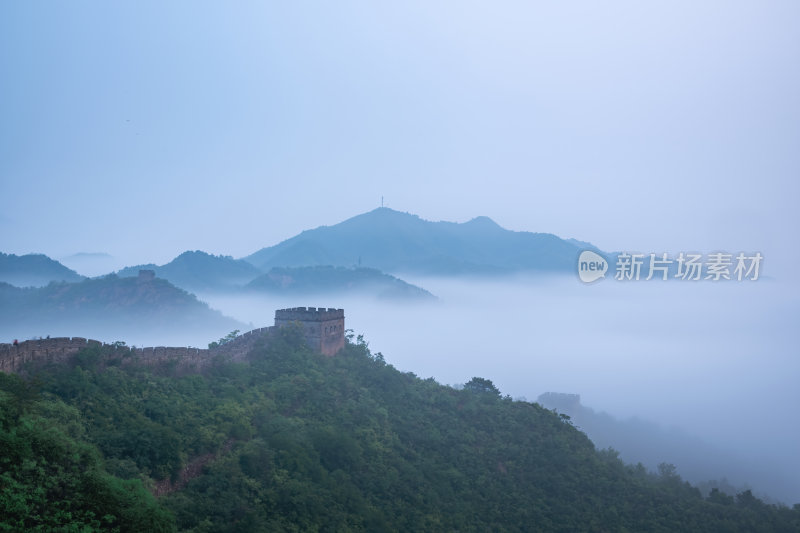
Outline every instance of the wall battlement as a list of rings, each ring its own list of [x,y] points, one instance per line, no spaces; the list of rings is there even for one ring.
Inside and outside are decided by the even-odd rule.
[[[17,345],[2,343],[0,347],[0,371],[9,373],[18,372],[24,364],[34,361],[49,362],[59,362],[64,360],[83,349],[94,345],[99,346],[103,344],[99,341],[78,337],[61,337],[57,338],[22,341]]]
[[[253,348],[258,340],[273,335],[278,329],[274,327],[266,327],[249,331],[224,344],[212,349],[207,349],[188,347],[146,347],[138,348],[118,347],[122,356],[123,364],[137,363],[148,365],[155,365],[173,363],[181,370],[198,370],[208,366],[216,360],[235,361],[242,361]],[[110,346],[96,340],[74,337],[72,338],[54,338],[23,341],[16,346],[12,344],[0,344],[0,371],[8,373],[19,373],[26,364],[33,362],[42,363],[63,363],[85,348],[93,346]]]
[[[276,310],[275,315],[275,320],[288,322],[297,321],[305,321],[318,322],[330,320],[344,319],[344,310],[331,308],[298,307],[292,308]]]
[[[331,308],[298,307],[287,309],[275,310],[275,327],[281,327],[295,323],[299,323],[302,327],[304,336],[307,343],[314,350],[329,356],[335,355],[345,344],[344,310]]]
[[[326,355],[333,355],[344,346],[344,311],[340,309],[310,308],[301,307],[292,309],[276,310],[275,325],[252,330],[212,349],[185,347],[170,347],[118,348],[123,354],[123,364],[135,362],[148,365],[171,364],[182,370],[199,370],[217,361],[243,361],[260,340],[266,340],[277,333],[279,327],[297,323],[301,324],[306,342],[312,349]],[[7,373],[19,373],[25,365],[32,362],[43,363],[63,363],[86,347],[106,345],[100,341],[78,337],[60,337],[24,341],[16,345],[0,342],[0,371]]]

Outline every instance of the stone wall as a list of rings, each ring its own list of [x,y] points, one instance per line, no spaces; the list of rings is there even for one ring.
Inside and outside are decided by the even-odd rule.
[[[213,349],[206,349],[183,347],[148,347],[131,349],[129,353],[130,358],[124,358],[124,363],[133,362],[149,365],[175,364],[178,369],[199,370],[218,360],[229,361],[242,361],[260,339],[273,335],[276,331],[276,327],[265,327],[246,332],[227,343]],[[64,362],[84,348],[104,345],[100,341],[76,337],[71,338],[55,338],[23,341],[16,346],[12,344],[0,344],[0,371],[8,373],[19,373],[27,363],[34,362],[41,363]]]
[[[17,373],[24,364],[34,361],[49,362],[63,362],[79,351],[93,345],[103,345],[99,341],[77,337],[55,338],[23,341],[16,346],[12,344],[0,344],[0,371],[8,373]]]
[[[296,308],[281,309],[275,311],[275,325],[284,325],[287,323],[297,321],[303,322],[307,321],[312,322],[316,322],[340,319],[344,319],[344,309],[304,307],[298,307]]]
[[[332,356],[345,346],[343,309],[301,307],[289,309],[277,310],[275,316],[275,326],[260,328],[246,332],[227,343],[211,349],[180,347],[148,347],[131,349],[123,359],[123,364],[135,363],[150,365],[174,364],[178,370],[199,370],[217,361],[243,361],[258,341],[274,335],[281,326],[299,323],[302,327],[306,342],[315,351]],[[17,373],[29,362],[43,363],[64,362],[84,348],[104,345],[99,341],[77,337],[67,338],[55,338],[23,341],[16,346],[12,344],[0,344],[0,372]]]
[[[316,351],[329,356],[334,355],[345,346],[344,328],[344,313],[343,309],[304,307],[276,310],[275,317],[275,327],[298,323],[302,326],[305,339],[308,345]]]

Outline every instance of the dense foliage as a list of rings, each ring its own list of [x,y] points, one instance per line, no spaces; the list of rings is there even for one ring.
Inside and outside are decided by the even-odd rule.
[[[123,480],[108,474],[96,447],[86,441],[86,428],[78,410],[55,398],[45,400],[39,397],[33,386],[16,377],[0,373],[0,531],[60,531],[71,532],[112,531],[129,532],[152,531],[171,531],[175,529],[172,517],[143,486],[139,479]]]
[[[219,365],[204,375],[174,375],[174,371],[124,365],[98,348],[82,351],[72,366],[38,370],[34,382],[2,376],[2,462],[0,466],[0,529],[51,528],[67,523],[140,530],[233,531],[800,531],[800,510],[767,505],[745,492],[733,498],[714,490],[708,498],[681,480],[670,465],[662,465],[657,474],[621,462],[613,451],[597,452],[590,441],[564,418],[537,405],[500,396],[489,379],[475,378],[461,391],[396,370],[361,342],[349,343],[339,355],[328,359],[304,348],[298,332],[285,327],[274,341],[255,350],[251,363]],[[161,494],[157,505],[142,487]]]

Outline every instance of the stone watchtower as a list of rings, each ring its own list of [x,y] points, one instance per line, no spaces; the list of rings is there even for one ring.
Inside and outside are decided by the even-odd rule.
[[[306,342],[313,349],[325,355],[332,356],[345,346],[344,330],[344,313],[343,309],[304,307],[276,310],[275,315],[275,327],[298,323],[302,326]]]

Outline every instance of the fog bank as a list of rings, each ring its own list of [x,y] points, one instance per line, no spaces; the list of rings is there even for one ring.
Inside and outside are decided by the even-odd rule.
[[[395,367],[448,384],[464,383],[474,376],[490,378],[504,394],[533,401],[541,392],[552,391],[580,393],[584,405],[623,418],[636,416],[686,431],[747,461],[746,470],[770,472],[763,487],[748,479],[756,489],[791,503],[800,502],[800,458],[800,429],[795,409],[800,403],[800,366],[791,333],[800,316],[796,287],[766,279],[755,282],[710,283],[665,282],[659,283],[605,281],[586,287],[573,278],[468,281],[407,279],[440,297],[436,304],[399,304],[339,296],[306,301],[204,295],[200,297],[225,314],[257,326],[271,324],[274,308],[300,306],[344,307],[347,327],[365,335],[373,352],[380,351]]]

